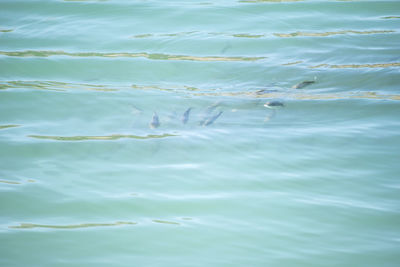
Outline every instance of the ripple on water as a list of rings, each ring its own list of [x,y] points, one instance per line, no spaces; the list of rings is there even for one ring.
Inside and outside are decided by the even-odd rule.
[[[11,32],[14,30],[12,29],[0,29],[0,32],[3,33]]]
[[[273,3],[290,2],[300,2],[305,0],[239,0],[239,2],[244,3]]]
[[[375,30],[363,31],[347,30],[343,30],[343,31],[323,32],[304,32],[284,33],[274,33],[275,36],[280,37],[288,38],[289,37],[326,37],[334,35],[355,34],[361,35],[372,34],[383,34],[397,32],[393,30]]]
[[[172,221],[160,220],[156,219],[151,221],[154,221],[152,222],[163,224],[176,225],[180,225],[180,223]]]
[[[138,53],[127,53],[123,52],[111,53],[87,52],[76,52],[76,53],[61,51],[49,51],[28,50],[26,51],[0,51],[0,55],[12,57],[44,57],[59,56],[82,57],[94,57],[117,58],[146,58],[152,60],[174,60],[197,61],[255,61],[265,59],[265,57],[234,57],[212,56],[201,56],[179,55],[164,54]]]
[[[78,83],[70,83],[58,81],[0,81],[0,90],[15,89],[26,89],[45,90],[52,91],[65,92],[71,89],[78,89],[109,92],[112,91],[118,91],[118,89],[109,88],[107,85],[90,84]]]
[[[0,183],[9,184],[15,185],[22,184],[20,182],[7,180],[0,180]]]
[[[345,208],[350,208],[363,209],[388,212],[393,212],[393,210],[370,202],[366,202],[358,200],[341,198],[337,197],[327,196],[322,196],[320,197],[312,197],[301,199],[297,199],[297,201],[320,206],[329,206]]]
[[[112,226],[129,225],[134,225],[138,223],[134,222],[124,222],[120,221],[122,222],[108,223],[88,223],[72,225],[51,225],[41,224],[23,223],[19,224],[21,225],[13,226],[9,226],[9,228],[16,229],[25,229],[40,228],[61,229],[77,229],[81,228],[100,227],[108,227]]]
[[[128,135],[114,134],[115,135],[101,136],[54,136],[32,135],[28,135],[28,137],[39,139],[43,139],[61,141],[77,141],[98,140],[115,140],[123,138],[137,139],[141,140],[148,139],[155,139],[176,136],[178,135],[170,134],[154,135],[154,134],[143,136],[132,135]]]
[[[0,130],[10,128],[18,127],[21,125],[17,125],[13,124],[14,125],[0,125]]]
[[[400,62],[395,62],[391,63],[385,63],[365,64],[341,64],[343,65],[320,64],[315,66],[311,66],[308,68],[338,68],[336,69],[343,68],[385,68],[396,67],[400,67]]]

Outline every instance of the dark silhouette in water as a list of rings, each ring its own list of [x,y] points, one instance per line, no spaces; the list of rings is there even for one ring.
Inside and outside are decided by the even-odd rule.
[[[182,123],[185,124],[188,122],[190,112],[192,108],[191,107],[187,109],[184,113],[182,117]]]
[[[221,110],[219,113],[213,116],[206,121],[205,120],[204,126],[207,126],[212,124],[223,112]]]
[[[271,101],[264,104],[264,106],[268,108],[275,109],[279,108],[284,107],[284,103],[279,101]]]
[[[150,124],[150,128],[154,129],[155,128],[159,127],[160,124],[159,119],[159,118],[156,112],[154,112],[151,123]]]
[[[264,122],[266,122],[268,121],[276,115],[276,109],[278,109],[284,107],[284,103],[279,101],[269,101],[271,102],[266,102],[264,105],[264,107],[266,107],[270,109],[272,109],[272,113],[265,117]]]
[[[315,83],[315,79],[314,81],[304,81],[293,86],[292,88],[295,89],[301,89],[305,87],[314,83]]]
[[[206,122],[209,117],[208,115],[212,113],[221,103],[219,100],[218,102],[217,102],[212,105],[208,107],[207,108],[204,114],[203,114],[202,118],[199,123],[199,125],[204,126]]]

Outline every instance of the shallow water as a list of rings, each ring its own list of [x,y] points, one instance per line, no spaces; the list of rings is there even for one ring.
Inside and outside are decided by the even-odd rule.
[[[400,187],[399,176],[400,136],[400,94],[399,85],[400,1],[249,0],[189,1],[182,0],[114,1],[1,0],[0,9],[0,266],[390,266],[398,266],[400,262]],[[266,108],[264,104],[273,101],[283,102],[277,109]],[[151,129],[150,124],[155,113],[160,125]],[[302,81],[312,81],[296,88]]]

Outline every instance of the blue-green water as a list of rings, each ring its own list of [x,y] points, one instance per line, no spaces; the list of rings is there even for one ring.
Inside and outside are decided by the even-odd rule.
[[[0,266],[364,266],[400,266],[400,1],[247,0],[192,1],[178,0],[38,1],[0,0]],[[285,106],[275,110],[267,108],[264,103],[277,100]],[[159,121],[158,127],[150,128],[154,113]],[[303,88],[292,88],[304,81],[313,81]],[[185,124],[183,113],[192,107]]]

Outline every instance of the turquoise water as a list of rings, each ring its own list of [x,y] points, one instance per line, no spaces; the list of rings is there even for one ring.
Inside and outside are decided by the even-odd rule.
[[[35,1],[0,0],[0,266],[399,266],[400,262],[400,74],[400,1],[247,0],[189,1],[181,0]],[[265,107],[265,103],[274,101],[279,105],[276,110]]]

